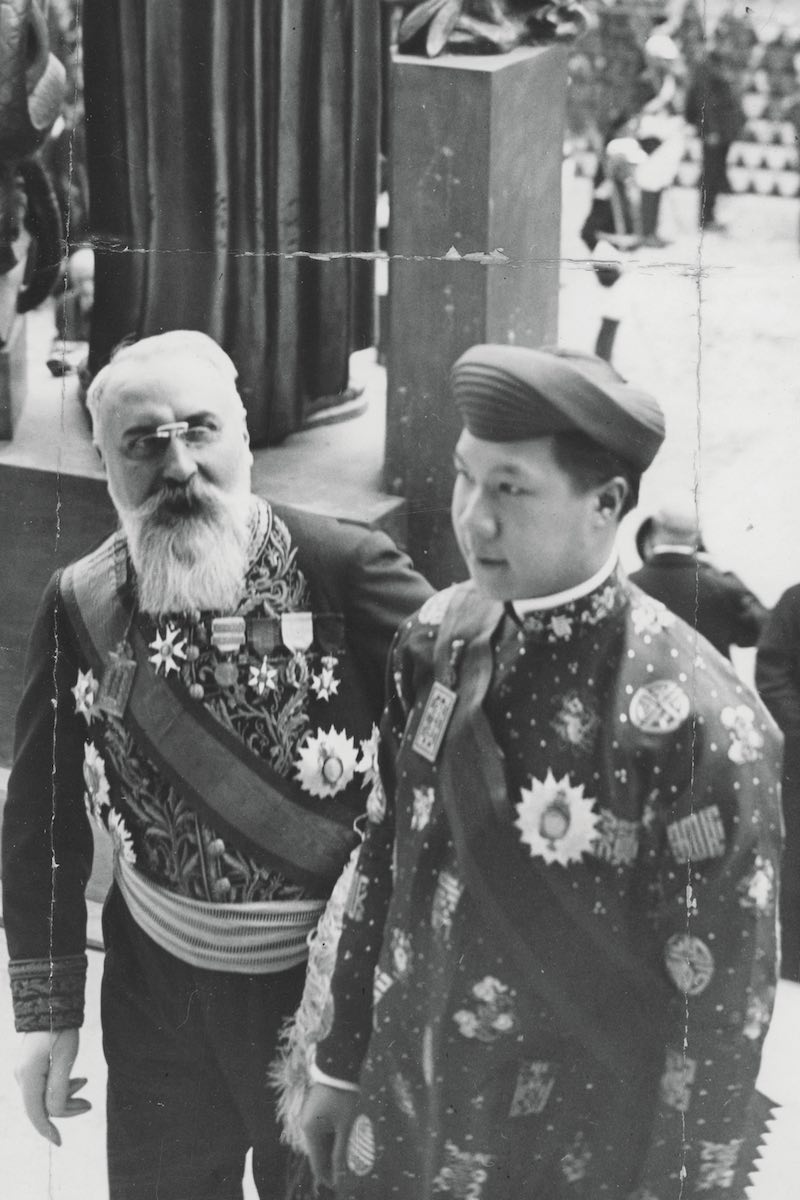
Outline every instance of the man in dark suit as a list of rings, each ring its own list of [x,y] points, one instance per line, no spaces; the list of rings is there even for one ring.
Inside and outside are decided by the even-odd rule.
[[[630,575],[631,580],[693,627],[724,655],[730,658],[730,646],[755,647],[768,613],[759,600],[734,573],[721,571],[711,563],[702,548],[702,540],[696,512],[691,506],[671,502],[644,522],[637,537],[637,546],[643,561],[643,567]]]
[[[249,436],[231,359],[205,334],[176,330],[123,347],[95,378],[86,398],[122,530],[50,583],[33,628],[4,820],[2,880],[14,1010],[21,1041],[17,1074],[27,1112],[36,1129],[57,1146],[61,1138],[53,1119],[84,1112],[89,1103],[75,1095],[85,1081],[70,1078],[83,1017],[86,915],[84,892],[92,861],[91,820],[109,833],[114,847],[114,883],[104,909],[103,1041],[108,1067],[108,1153],[111,1200],[238,1197],[248,1147],[260,1196],[278,1195],[285,1159],[266,1077],[283,1021],[296,1007],[302,990],[308,938],[356,839],[353,823],[365,807],[382,704],[385,662],[395,629],[431,592],[386,535],[277,507],[251,494]]]
[[[722,232],[725,227],[716,218],[715,208],[718,195],[731,192],[726,169],[727,157],[732,143],[739,135],[744,122],[742,110],[733,88],[727,77],[722,57],[718,50],[713,50],[696,66],[687,94],[685,114],[687,122],[696,127],[702,143],[702,170],[699,187],[699,229],[707,231]]]

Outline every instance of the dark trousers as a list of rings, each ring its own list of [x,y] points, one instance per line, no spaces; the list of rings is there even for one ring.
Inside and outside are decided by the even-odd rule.
[[[253,1146],[253,1172],[261,1200],[284,1200],[289,1153],[280,1143],[273,1093],[267,1077],[283,1019],[294,1012],[302,994],[304,966],[275,975],[247,976],[193,969],[161,950],[134,924],[118,892],[113,888],[104,912],[106,956],[102,993],[103,1044],[108,1065],[108,1163],[111,1200],[241,1200],[244,1158]]]
[[[726,168],[726,160],[731,143],[703,144],[703,161],[699,195],[699,222],[701,227],[715,219],[715,206],[718,195],[730,191]]]

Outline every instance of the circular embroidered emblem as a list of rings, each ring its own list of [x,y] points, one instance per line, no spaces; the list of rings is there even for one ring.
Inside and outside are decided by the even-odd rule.
[[[706,988],[714,975],[714,958],[708,946],[701,940],[688,934],[682,933],[671,936],[665,946],[665,965],[670,976],[680,991],[689,996],[700,995]]]
[[[691,704],[688,694],[673,680],[661,679],[639,688],[632,697],[629,708],[630,720],[636,728],[646,733],[664,734],[672,732],[685,722],[691,712]]]
[[[356,1118],[349,1136],[347,1151],[347,1166],[352,1173],[358,1176],[363,1176],[369,1173],[374,1165],[376,1154],[374,1131],[370,1119],[364,1114],[359,1114]]]

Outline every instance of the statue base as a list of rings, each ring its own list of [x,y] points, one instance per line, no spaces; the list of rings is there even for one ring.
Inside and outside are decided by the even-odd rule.
[[[408,500],[409,549],[418,567],[439,587],[465,575],[450,529],[451,458],[460,427],[449,396],[448,377],[453,362],[468,346],[485,341],[534,346],[555,342],[557,334],[562,169],[567,53],[563,47],[550,45],[479,57],[447,55],[432,60],[399,55],[393,61],[390,135],[389,312],[386,473],[385,489]]]

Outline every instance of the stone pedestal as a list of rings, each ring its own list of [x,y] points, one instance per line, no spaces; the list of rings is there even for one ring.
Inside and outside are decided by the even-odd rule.
[[[390,119],[390,251],[386,490],[407,496],[409,508],[409,547],[418,566],[439,586],[465,575],[450,530],[449,513],[452,451],[460,429],[447,391],[450,365],[468,346],[485,341],[535,346],[555,342],[557,331],[562,152],[566,85],[566,51],[553,45],[489,57],[446,56],[433,60],[398,55],[393,62]]]
[[[19,417],[25,402],[27,381],[26,346],[26,319],[24,315],[17,315],[12,321],[6,342],[0,349],[0,440],[12,439],[14,427]]]

